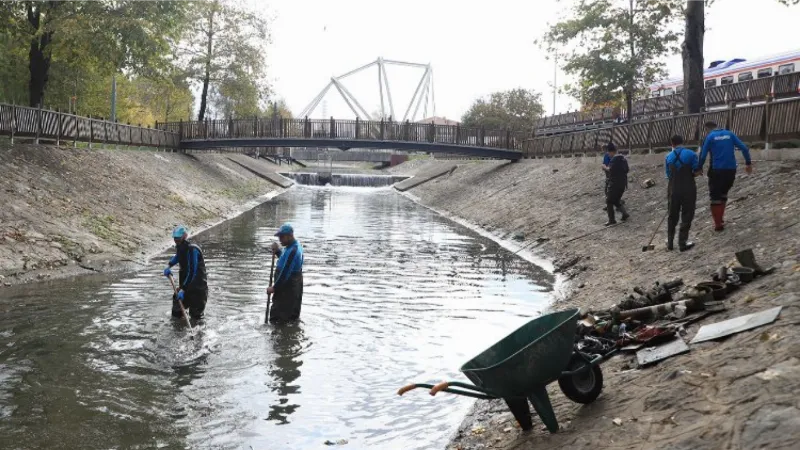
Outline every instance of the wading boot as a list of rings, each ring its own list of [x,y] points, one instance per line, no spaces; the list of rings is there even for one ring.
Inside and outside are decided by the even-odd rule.
[[[683,252],[689,250],[694,247],[694,243],[688,240],[688,231],[681,231],[679,234],[679,251]]]
[[[668,230],[668,235],[666,243],[666,249],[671,252],[674,248],[674,244],[675,231],[673,230]]]
[[[608,226],[614,225],[617,223],[615,217],[614,206],[610,204],[607,205],[607,209],[608,221],[603,225]]]
[[[622,214],[621,220],[623,221],[623,222],[628,220],[630,217],[623,203],[622,205],[622,202],[618,208],[618,209]]]
[[[711,204],[710,207],[712,216],[714,223],[714,231],[723,231],[724,229],[723,217],[725,206],[724,204]]]

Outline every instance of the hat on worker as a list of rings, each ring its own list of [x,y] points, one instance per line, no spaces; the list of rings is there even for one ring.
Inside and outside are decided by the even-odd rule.
[[[293,227],[288,223],[286,223],[281,226],[275,236],[288,235],[293,235],[294,233]]]
[[[181,238],[188,234],[188,228],[182,225],[180,225],[173,229],[172,236],[175,239]]]
[[[617,149],[614,143],[613,142],[609,142],[605,147],[606,151],[609,152],[615,152]]]

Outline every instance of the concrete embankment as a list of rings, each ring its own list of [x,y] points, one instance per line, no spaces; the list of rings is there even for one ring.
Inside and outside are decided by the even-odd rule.
[[[453,172],[408,190],[410,194],[426,206],[458,216],[501,237],[524,236],[523,244],[555,260],[556,269],[570,280],[568,293],[555,301],[554,308],[580,307],[598,310],[618,302],[636,286],[650,287],[654,281],[682,277],[688,285],[710,280],[710,274],[721,265],[735,263],[735,251],[752,248],[762,266],[778,266],[776,273],[758,279],[729,297],[728,310],[686,327],[688,341],[700,326],[782,305],[781,316],[772,324],[723,339],[692,346],[689,353],[669,359],[653,367],[637,369],[634,355],[617,356],[603,365],[605,387],[599,400],[584,407],[566,399],[555,383],[548,387],[562,431],[551,435],[536,425],[533,432],[522,433],[503,402],[479,401],[463,423],[448,449],[496,448],[505,449],[540,448],[648,449],[653,448],[690,449],[795,448],[800,437],[800,407],[796,396],[800,380],[800,293],[800,164],[799,160],[764,161],[759,158],[785,159],[786,155],[755,153],[755,172],[747,177],[742,170],[730,195],[725,232],[713,232],[707,198],[706,178],[698,178],[698,207],[691,235],[698,247],[686,253],[665,251],[665,225],[655,238],[656,251],[641,252],[666,210],[666,188],[662,155],[631,156],[630,188],[625,197],[632,220],[605,230],[603,179],[599,158],[554,159],[518,162],[461,162]],[[391,169],[398,174],[428,173],[455,163],[451,161],[414,162]],[[641,187],[645,178],[656,181],[654,188]],[[586,232],[601,230],[580,239]]]
[[[20,144],[11,145],[6,142],[0,148],[0,199],[3,206],[0,215],[0,286],[81,273],[104,272],[135,265],[149,255],[162,250],[171,243],[170,230],[177,224],[187,224],[194,233],[239,212],[268,195],[275,195],[283,189],[265,178],[273,177],[278,166],[238,154],[184,154],[147,151],[82,149]]]

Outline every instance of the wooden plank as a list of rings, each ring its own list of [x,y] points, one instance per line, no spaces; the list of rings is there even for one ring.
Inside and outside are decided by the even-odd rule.
[[[732,111],[732,119],[731,130],[735,133],[742,139],[752,140],[761,138],[763,135],[762,131],[766,106],[762,104],[748,107],[736,108]]]

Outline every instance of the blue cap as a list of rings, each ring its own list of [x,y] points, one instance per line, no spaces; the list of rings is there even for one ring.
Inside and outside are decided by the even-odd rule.
[[[188,235],[188,230],[185,226],[181,225],[175,228],[172,233],[172,237],[175,239],[184,237],[184,235]]]
[[[288,223],[286,223],[280,227],[278,231],[275,235],[276,236],[287,235],[294,234],[294,231],[292,226]]]

